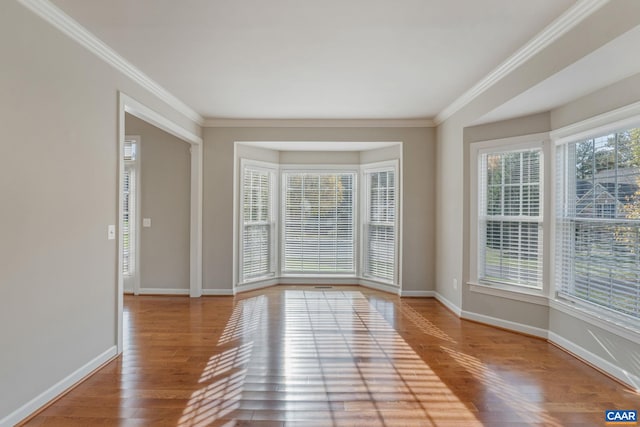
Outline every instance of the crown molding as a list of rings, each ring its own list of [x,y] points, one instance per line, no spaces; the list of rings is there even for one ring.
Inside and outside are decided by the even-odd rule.
[[[435,124],[439,125],[471,102],[476,98],[534,56],[575,27],[585,19],[611,0],[580,0],[545,28],[532,39],[486,76],[440,112],[434,120]]]
[[[144,88],[178,112],[201,126],[204,122],[203,117],[165,89],[115,51],[48,0],[17,0],[24,6],[36,14],[120,72]]]
[[[303,128],[317,127],[336,128],[340,127],[349,128],[359,127],[380,128],[388,127],[403,128],[412,128],[435,127],[435,122],[431,119],[329,119],[226,119],[208,118],[204,120],[203,127],[280,127]]]

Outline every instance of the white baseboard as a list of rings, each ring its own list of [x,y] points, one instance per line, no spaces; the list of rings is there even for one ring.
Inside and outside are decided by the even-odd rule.
[[[329,278],[317,277],[282,277],[275,279],[276,284],[285,285],[332,285],[336,286],[349,285],[358,285],[360,280],[356,277],[351,276],[347,277],[333,277]]]
[[[400,294],[400,288],[397,286],[378,282],[365,279],[358,279],[357,284],[365,287],[373,289],[398,295]]]
[[[233,290],[231,289],[202,289],[202,295],[205,296],[233,296],[234,294]]]
[[[629,386],[630,387],[640,393],[640,377],[629,372],[623,369],[595,354],[590,352],[574,343],[553,332],[548,332],[548,340],[571,353]]]
[[[59,396],[67,390],[82,380],[96,369],[106,362],[117,355],[117,347],[113,346],[108,349],[69,375],[16,410],[0,420],[0,427],[9,427],[15,425],[29,416]]]
[[[460,317],[462,312],[460,308],[441,294],[436,291],[435,294],[435,298],[446,307],[455,314],[459,317]]]
[[[139,295],[190,295],[190,289],[155,288],[141,288],[139,291]]]
[[[401,297],[428,297],[432,298],[436,295],[435,291],[431,290],[429,291],[407,290],[403,290],[399,293]]]
[[[548,331],[545,329],[535,327],[519,323],[493,317],[468,311],[462,311],[461,318],[478,322],[514,331],[538,337],[546,339],[548,338]]]

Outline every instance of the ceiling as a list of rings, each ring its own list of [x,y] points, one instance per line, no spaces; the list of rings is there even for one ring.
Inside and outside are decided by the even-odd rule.
[[[206,118],[233,119],[418,119],[433,118],[498,66],[573,4],[575,0],[322,0],[234,0],[51,0],[56,5],[169,92]]]

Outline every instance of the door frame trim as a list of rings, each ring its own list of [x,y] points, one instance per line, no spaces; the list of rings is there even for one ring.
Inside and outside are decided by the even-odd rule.
[[[190,188],[191,192],[190,221],[190,279],[189,296],[199,298],[202,294],[202,230],[203,184],[203,138],[186,129],[122,92],[118,92],[118,166],[117,170],[118,188],[117,194],[118,206],[117,281],[117,351],[120,355],[123,351],[123,281],[122,266],[123,240],[121,234],[122,229],[123,201],[121,196],[123,187],[122,171],[124,167],[125,113],[128,113],[153,125],[165,131],[190,144],[191,162]]]

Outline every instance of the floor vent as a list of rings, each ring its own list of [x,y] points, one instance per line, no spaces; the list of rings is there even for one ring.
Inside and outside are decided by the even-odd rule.
[[[314,288],[319,289],[331,289],[334,287],[332,286],[314,286]]]

